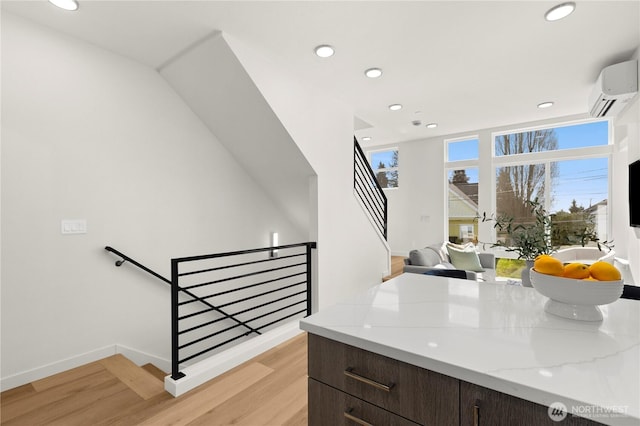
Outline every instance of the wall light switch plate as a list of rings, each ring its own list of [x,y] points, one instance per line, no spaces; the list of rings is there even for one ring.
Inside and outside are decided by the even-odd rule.
[[[61,220],[61,234],[87,234],[87,225],[86,220],[82,219],[75,220]]]

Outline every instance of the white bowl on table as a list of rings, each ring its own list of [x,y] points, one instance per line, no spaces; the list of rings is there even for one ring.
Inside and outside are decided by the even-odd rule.
[[[532,267],[530,274],[532,286],[540,293],[549,298],[545,305],[545,311],[566,318],[587,321],[601,321],[603,317],[598,305],[610,304],[620,298],[623,290],[623,281],[597,281],[573,279],[560,277],[538,273]]]

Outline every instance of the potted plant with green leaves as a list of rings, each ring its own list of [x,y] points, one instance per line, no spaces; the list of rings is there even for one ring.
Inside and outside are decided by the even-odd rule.
[[[583,246],[590,242],[595,242],[599,250],[603,246],[611,249],[612,243],[607,241],[601,242],[592,226],[583,226],[578,229],[568,232],[566,228],[555,226],[555,215],[547,212],[543,205],[537,199],[525,202],[529,208],[533,220],[527,223],[516,223],[514,217],[505,214],[497,215],[489,215],[485,213],[479,218],[484,222],[492,222],[498,234],[506,236],[506,240],[499,240],[492,244],[492,247],[504,247],[506,251],[516,253],[519,259],[525,260],[526,266],[521,275],[523,286],[531,286],[529,278],[529,271],[536,257],[545,254],[550,255],[556,251],[560,244],[573,245],[579,244]]]

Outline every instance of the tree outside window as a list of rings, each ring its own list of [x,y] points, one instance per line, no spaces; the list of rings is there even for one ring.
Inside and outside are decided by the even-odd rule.
[[[370,155],[370,163],[375,174],[378,182],[381,188],[398,188],[398,152],[397,148],[388,150],[371,152]]]

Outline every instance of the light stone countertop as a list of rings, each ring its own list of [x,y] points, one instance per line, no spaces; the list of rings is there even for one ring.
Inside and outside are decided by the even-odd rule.
[[[405,273],[349,300],[323,310],[301,321],[301,328],[308,332],[502,392],[547,406],[560,402],[572,413],[606,424],[615,425],[640,425],[640,301],[621,299],[609,305],[599,306],[605,319],[600,322],[586,322],[561,318],[545,312],[543,308],[547,299],[532,288]]]

